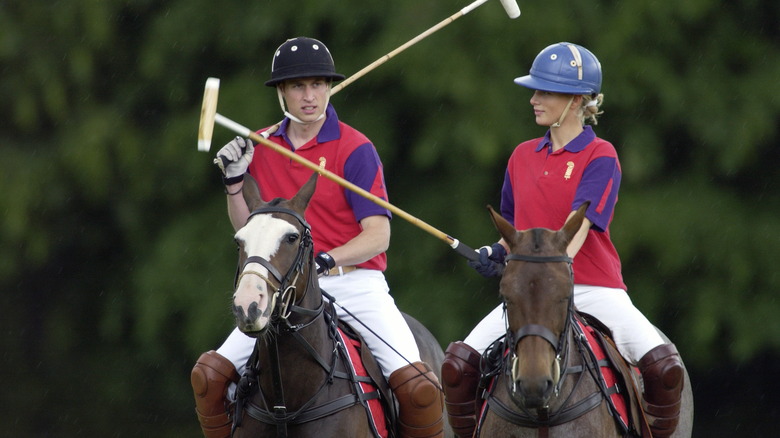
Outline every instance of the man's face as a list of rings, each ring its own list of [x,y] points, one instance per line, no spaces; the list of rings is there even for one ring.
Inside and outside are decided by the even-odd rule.
[[[330,82],[324,78],[303,78],[287,80],[283,83],[281,89],[288,111],[303,122],[314,122],[326,110],[327,100],[330,86]]]

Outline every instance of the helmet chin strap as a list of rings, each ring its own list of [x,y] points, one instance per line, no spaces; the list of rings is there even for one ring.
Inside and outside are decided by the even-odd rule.
[[[330,87],[328,88],[328,92],[326,95],[325,103],[323,111],[315,120],[307,122],[301,120],[289,112],[286,107],[282,92],[280,87],[277,87],[277,94],[280,105],[284,115],[293,121],[302,124],[312,124],[317,122],[325,118],[325,114],[330,97]]]
[[[567,46],[571,52],[574,59],[573,61],[578,70],[578,79],[581,80],[583,79],[583,71],[582,58],[581,54],[575,45],[569,43]],[[573,94],[572,96],[557,122],[551,125],[551,128],[556,128],[560,127],[572,103],[575,96]]]
[[[553,123],[550,127],[551,128],[556,128],[560,127],[564,119],[568,112],[575,97],[573,94],[568,103],[557,122]]]

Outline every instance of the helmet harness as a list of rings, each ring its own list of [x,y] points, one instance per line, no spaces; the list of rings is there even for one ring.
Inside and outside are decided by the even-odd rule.
[[[326,93],[324,109],[315,121],[305,122],[294,116],[287,110],[280,84],[287,80],[312,77],[324,77],[330,80],[342,80],[344,76],[335,72],[335,66],[329,50],[323,43],[315,39],[303,37],[286,40],[274,53],[271,70],[271,79],[265,82],[265,85],[276,87],[280,106],[285,116],[294,121],[303,124],[315,123],[324,118],[326,109],[330,98],[330,84]]]
[[[568,44],[567,46],[570,50],[573,56],[572,64],[576,65],[578,71],[577,76],[579,80],[582,80],[583,71],[582,68],[582,58],[580,53],[578,49],[572,44]],[[572,95],[557,122],[553,123],[550,127],[552,128],[556,128],[560,127],[564,119],[568,112],[575,97],[575,95]]]
[[[558,120],[549,127],[554,128],[560,127],[569,110],[576,95],[586,95],[595,96],[600,92],[602,74],[599,61],[590,51],[578,45],[564,42],[551,45],[541,51],[534,61],[529,75],[517,78],[513,81],[519,85],[535,90],[569,94],[573,94]],[[591,100],[585,106],[597,106],[597,100]]]

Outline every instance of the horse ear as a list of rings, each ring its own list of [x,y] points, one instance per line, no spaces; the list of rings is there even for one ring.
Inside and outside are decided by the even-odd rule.
[[[513,243],[518,232],[515,227],[494,210],[492,206],[488,205],[487,207],[489,211],[494,224],[499,233],[504,239],[507,243]]]
[[[257,182],[249,173],[245,173],[244,177],[244,181],[242,189],[242,194],[246,202],[250,212],[254,211],[261,207],[264,203],[262,200]]]
[[[575,214],[568,219],[564,225],[561,230],[565,237],[567,242],[570,242],[576,234],[580,229],[585,216],[586,211],[590,204],[590,201],[586,201],[577,209]]]
[[[314,193],[319,174],[318,172],[314,172],[310,178],[301,188],[291,201],[293,205],[300,209],[300,211],[304,211]]]

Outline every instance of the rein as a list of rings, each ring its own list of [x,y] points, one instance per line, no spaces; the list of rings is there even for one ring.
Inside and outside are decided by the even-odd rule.
[[[354,391],[333,400],[328,401],[317,406],[313,406],[317,396],[325,391],[335,378],[354,380],[349,373],[337,371],[337,362],[341,346],[335,339],[337,324],[336,312],[329,306],[330,313],[324,312],[324,300],[316,318],[303,325],[282,327],[282,330],[289,333],[316,361],[327,374],[326,378],[312,397],[296,411],[289,412],[285,400],[283,387],[281,381],[281,367],[276,336],[270,341],[269,352],[271,359],[271,371],[273,376],[274,402],[270,409],[267,403],[265,394],[259,384],[260,364],[256,349],[252,352],[246,374],[238,386],[244,385],[251,390],[241,394],[241,398],[249,398],[255,390],[260,392],[264,406],[259,406],[250,400],[237,407],[234,429],[240,426],[240,412],[243,408],[249,416],[265,424],[277,425],[277,437],[287,437],[287,426],[304,423],[320,419],[360,403],[361,399]],[[325,317],[329,332],[329,337],[333,342],[333,353],[328,364],[322,357],[298,331],[318,320],[321,316]]]
[[[592,372],[599,367],[585,353],[579,340],[581,335],[574,328],[573,294],[569,294],[566,322],[563,330],[558,337],[547,327],[537,324],[528,324],[515,331],[507,330],[505,340],[508,351],[501,365],[511,382],[509,389],[511,394],[517,393],[516,376],[519,359],[514,353],[517,343],[526,336],[538,336],[548,342],[556,352],[555,365],[556,372],[554,393],[556,398],[560,393],[566,374],[579,374],[579,377],[558,410],[551,412],[548,406],[537,410],[536,415],[519,406],[521,412],[517,412],[493,396],[494,385],[489,391],[487,398],[487,404],[497,415],[505,420],[522,427],[539,428],[541,434],[547,432],[547,428],[569,422],[596,408],[601,402],[602,392],[598,391],[567,407],[575,391],[582,381],[587,367],[599,387],[598,378]],[[573,282],[572,258],[567,256],[539,256],[508,254],[505,261],[518,261],[534,263],[567,263],[572,286]],[[583,365],[570,367],[568,350],[570,337],[574,337],[579,348]]]

